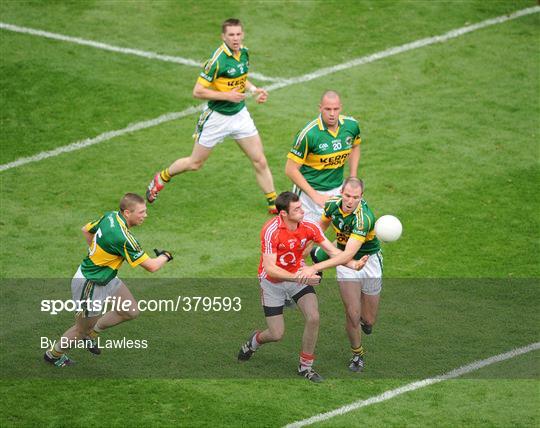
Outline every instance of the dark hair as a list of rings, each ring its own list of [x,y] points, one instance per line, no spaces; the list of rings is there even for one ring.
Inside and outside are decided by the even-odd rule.
[[[240,26],[243,30],[243,26],[240,20],[235,18],[229,18],[222,23],[222,33],[225,34],[226,30],[227,27],[232,26]]]
[[[122,198],[120,201],[119,208],[120,206],[120,211],[122,212],[126,210],[132,210],[135,206],[136,205],[141,204],[145,204],[145,200],[140,195],[133,193],[126,193]]]
[[[355,177],[349,177],[343,182],[342,189],[344,189],[347,185],[351,185],[354,187],[360,187],[363,193],[364,188],[364,184],[362,180]]]
[[[293,192],[287,191],[286,192],[282,192],[276,199],[275,204],[278,211],[279,212],[283,210],[284,211],[288,213],[289,213],[289,207],[291,202],[295,202],[299,201],[299,196]]]

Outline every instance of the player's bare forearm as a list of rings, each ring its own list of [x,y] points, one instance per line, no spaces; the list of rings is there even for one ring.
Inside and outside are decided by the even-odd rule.
[[[349,176],[352,177],[357,177],[360,158],[361,156],[360,145],[355,145],[351,150],[351,152],[349,158]]]
[[[161,269],[166,263],[170,261],[170,259],[165,255],[160,255],[154,258],[150,258],[150,257],[140,264],[140,266],[149,272],[155,272]]]
[[[315,200],[319,194],[307,181],[301,173],[300,170],[301,165],[297,163],[291,159],[287,159],[285,170],[285,174],[289,177],[294,184],[298,187],[312,199]]]

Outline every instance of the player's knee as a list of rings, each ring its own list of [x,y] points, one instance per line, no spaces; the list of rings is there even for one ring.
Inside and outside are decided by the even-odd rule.
[[[366,314],[362,315],[362,320],[364,324],[373,325],[375,324],[376,320],[376,319],[375,315],[371,314]]]
[[[319,312],[317,311],[313,311],[306,314],[306,323],[311,326],[314,327],[315,327],[319,326],[320,318]]]
[[[268,164],[266,159],[264,155],[262,155],[252,160],[254,166],[256,170],[261,171],[263,171],[267,169],[268,168]]]
[[[133,320],[137,318],[140,314],[140,310],[136,307],[134,307],[129,310],[121,313],[121,316],[126,320]]]
[[[359,326],[360,322],[360,310],[355,308],[348,308],[347,311],[346,315],[347,319],[347,323],[355,328]]]
[[[279,328],[274,328],[270,330],[271,336],[272,336],[272,340],[278,342],[276,341],[281,341],[284,336],[285,329],[283,328],[285,327],[277,327]]]
[[[201,169],[204,164],[204,161],[202,160],[198,160],[190,159],[189,168],[190,171],[196,171],[200,169]]]

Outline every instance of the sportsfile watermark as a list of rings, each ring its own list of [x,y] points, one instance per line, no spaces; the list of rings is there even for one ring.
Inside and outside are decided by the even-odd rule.
[[[97,288],[89,297],[97,302],[77,302],[71,288],[71,278],[53,279],[0,279],[1,379],[55,379],[59,376],[66,379],[102,379],[191,378],[220,379],[298,378],[297,370],[305,322],[301,303],[283,308],[284,334],[279,342],[262,344],[246,363],[238,364],[238,353],[256,330],[263,331],[268,327],[262,304],[258,278],[151,278],[128,278],[123,281],[134,297],[130,302],[99,295]],[[538,341],[540,279],[383,278],[377,318],[370,335],[361,330],[365,366],[361,373],[350,371],[351,348],[344,322],[346,316],[339,286],[331,271],[315,288],[319,315],[319,332],[315,352],[314,369],[327,379],[425,379],[491,356]],[[87,336],[63,346],[75,365],[58,371],[43,361],[43,356],[79,319],[76,313],[84,307],[100,311],[83,317],[90,323],[101,316],[105,321],[115,318],[115,310],[136,318],[104,329],[89,341]],[[469,373],[470,378],[540,379],[539,350]],[[102,350],[98,357],[92,350]],[[505,333],[501,342],[501,325]]]
[[[107,297],[103,300],[95,300],[89,299],[77,300],[45,299],[41,300],[40,308],[41,312],[45,312],[51,315],[56,315],[62,312],[82,312],[86,311],[94,313],[104,314],[110,311],[130,312],[135,305],[140,312],[226,312],[238,312],[242,310],[242,298],[237,296],[230,297],[228,296],[179,296],[175,299],[142,299],[135,302],[114,296]]]

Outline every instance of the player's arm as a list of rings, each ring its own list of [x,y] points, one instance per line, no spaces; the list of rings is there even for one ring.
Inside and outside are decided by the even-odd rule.
[[[285,173],[297,187],[298,187],[312,199],[316,203],[323,208],[325,202],[329,197],[328,195],[324,195],[319,193],[309,184],[300,171],[302,164],[297,162],[289,157],[286,163],[285,169]]]
[[[239,92],[240,88],[235,88],[230,91],[224,92],[215,90],[208,87],[203,86],[198,79],[193,89],[193,96],[196,98],[206,100],[217,100],[233,102],[238,103],[245,99],[246,95],[243,93]]]
[[[357,177],[358,172],[358,168],[361,155],[360,145],[358,144],[353,146],[349,157],[349,176],[352,177]]]
[[[355,270],[359,270],[364,266],[367,261],[367,256],[363,257],[362,259],[357,261],[353,260],[354,255],[358,252],[363,242],[353,239],[348,241],[345,249],[342,251],[335,247],[327,238],[318,245],[332,258],[307,267],[303,267],[303,271],[308,274],[313,270],[315,272],[340,265],[344,265]]]
[[[257,88],[254,84],[247,80],[246,81],[246,91],[252,94],[255,99],[257,103],[263,103],[267,101],[268,96],[268,92],[263,88]]]
[[[167,251],[160,251],[156,249],[155,250],[157,257],[153,258],[149,257],[139,264],[141,267],[150,272],[155,272],[162,268],[165,264],[173,259],[171,253]]]
[[[89,225],[86,225],[81,228],[81,229],[88,246],[91,246],[92,242],[94,238],[95,233],[91,233],[88,229],[87,226]]]
[[[289,272],[282,268],[277,265],[277,253],[263,253],[263,265],[264,269],[269,276],[280,281],[287,281],[298,282],[309,285],[317,285],[320,281],[320,277],[314,273],[310,275]]]

